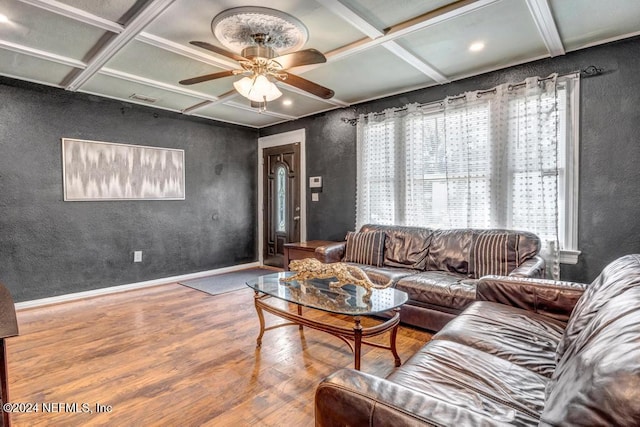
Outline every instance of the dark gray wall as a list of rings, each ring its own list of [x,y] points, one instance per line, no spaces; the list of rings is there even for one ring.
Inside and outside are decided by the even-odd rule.
[[[608,262],[624,254],[640,252],[640,37],[570,53],[564,56],[535,62],[439,86],[403,94],[263,129],[260,137],[301,128],[306,128],[308,176],[323,175],[324,187],[319,202],[308,201],[308,239],[343,239],[346,231],[353,229],[355,221],[356,168],[356,129],[340,119],[356,117],[360,113],[375,112],[413,102],[435,101],[470,90],[487,89],[506,82],[518,82],[529,76],[545,76],[553,72],[568,73],[593,65],[605,69],[604,75],[581,80],[579,240],[579,248],[582,252],[578,265],[562,265],[562,278],[590,282]]]
[[[22,82],[0,77],[0,281],[7,285],[17,302],[213,269],[257,260],[256,187],[257,130],[184,116],[178,114]],[[184,149],[186,172],[186,201],[137,201],[63,202],[60,137],[65,137]],[[133,263],[133,250],[143,250],[143,263]]]

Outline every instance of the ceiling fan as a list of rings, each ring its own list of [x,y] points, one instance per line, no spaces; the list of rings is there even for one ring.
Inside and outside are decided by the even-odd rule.
[[[226,77],[240,75],[245,77],[233,83],[236,90],[251,101],[251,106],[264,110],[266,103],[283,95],[273,82],[282,81],[290,85],[324,99],[333,97],[334,91],[289,72],[291,68],[326,62],[325,56],[316,49],[307,49],[281,54],[276,50],[286,50],[305,43],[307,35],[306,30],[301,23],[291,16],[272,9],[251,7],[253,8],[234,8],[220,14],[212,21],[212,29],[217,38],[225,45],[233,48],[242,47],[241,53],[237,54],[209,43],[200,41],[190,41],[191,44],[237,61],[240,68],[200,76],[179,81],[183,85],[190,85]]]

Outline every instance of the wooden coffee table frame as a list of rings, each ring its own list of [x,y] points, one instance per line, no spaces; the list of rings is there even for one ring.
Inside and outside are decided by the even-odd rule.
[[[363,344],[391,351],[397,368],[402,364],[396,349],[396,340],[400,319],[399,308],[392,309],[395,315],[382,323],[369,327],[362,327],[361,322],[361,316],[353,316],[354,327],[343,327],[321,323],[302,316],[302,306],[297,304],[297,314],[290,311],[281,309],[264,302],[272,296],[255,291],[254,301],[260,324],[260,332],[257,338],[257,348],[261,347],[264,332],[273,329],[286,326],[298,325],[301,330],[304,326],[333,335],[345,342],[354,354],[354,368],[360,371],[361,348]],[[265,327],[263,310],[290,322]],[[381,345],[364,339],[382,334],[390,332],[389,346]]]

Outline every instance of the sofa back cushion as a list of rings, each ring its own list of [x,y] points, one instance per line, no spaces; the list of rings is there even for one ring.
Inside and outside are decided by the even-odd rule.
[[[375,225],[368,224],[361,227],[360,232],[381,231],[386,234],[383,266],[392,267],[409,268],[420,270],[424,269],[433,231],[430,229],[418,227]]]
[[[508,275],[525,261],[538,253],[540,249],[540,240],[536,235],[528,232],[499,229],[451,229],[434,231],[426,265],[426,270],[433,270],[450,271],[467,275],[471,278],[476,279],[486,275]]]
[[[346,238],[346,243],[344,261],[370,265],[379,267],[383,265],[384,258],[385,238],[385,233],[381,231],[369,231],[356,233],[352,232],[348,232]]]
[[[471,229],[451,229],[449,230],[435,230],[432,237],[426,264],[425,269],[430,270],[448,271],[467,275],[469,271],[469,258],[473,235]]]
[[[469,258],[469,264],[468,275],[473,278],[478,278],[488,275],[508,275],[525,261],[536,255],[540,249],[540,240],[536,235],[527,232],[495,229],[489,230],[473,230]]]
[[[584,294],[571,315],[565,334],[561,356],[546,390],[545,407],[541,417],[541,424],[558,425],[640,425],[640,255],[630,255],[622,258],[609,265]]]

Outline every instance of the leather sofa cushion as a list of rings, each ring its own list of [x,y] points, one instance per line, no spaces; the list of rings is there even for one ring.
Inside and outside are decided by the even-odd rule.
[[[627,255],[616,260],[605,267],[601,273],[586,289],[576,304],[568,321],[564,335],[557,349],[557,362],[561,359],[580,333],[584,331],[598,312],[613,298],[631,288],[636,287],[640,284],[640,255]]]
[[[539,238],[531,233],[495,229],[491,230],[472,230],[472,242],[469,255],[469,277],[478,278],[488,275],[508,275],[526,260],[534,256],[539,252],[540,242]]]
[[[378,267],[382,266],[384,259],[385,237],[385,233],[381,231],[372,231],[368,232],[359,232],[361,233],[348,232],[346,238],[346,243],[344,261],[373,265]]]
[[[409,300],[416,301],[433,305],[462,310],[474,301],[476,296],[475,280],[469,280],[465,275],[441,271],[426,271],[401,278],[397,283],[396,288],[406,292],[409,296]]]
[[[391,281],[389,286],[394,287],[398,281],[402,278],[415,273],[415,271],[408,269],[389,268],[383,267],[377,267],[364,264],[352,263],[348,263],[361,269],[368,277],[372,282],[378,285],[386,285]]]
[[[507,275],[525,261],[539,253],[540,241],[536,235],[526,232],[497,229],[484,230],[470,229],[453,229],[451,230],[437,230],[433,231],[425,268],[427,270],[437,270],[454,272],[467,275],[471,278],[479,278],[485,275]]]
[[[390,267],[409,268],[419,270],[425,269],[426,260],[430,245],[432,229],[417,227],[375,225],[367,224],[362,226],[360,232],[375,231],[383,231],[386,235],[384,261],[384,265]]]
[[[601,310],[594,314],[588,325],[577,336],[558,363],[547,389],[547,398],[541,420],[547,425],[612,425],[623,426],[640,425],[640,401],[638,397],[640,383],[640,269],[635,270],[636,287],[626,289],[608,300]]]
[[[452,272],[467,275],[469,271],[469,260],[473,234],[467,229],[456,229],[452,230],[435,230],[432,235],[431,243],[428,254],[425,270],[436,270]]]
[[[469,267],[469,276],[477,278],[487,275],[497,275],[506,276],[519,265],[520,258],[517,249],[517,242],[518,238],[517,234],[506,232],[502,232],[491,230],[474,233],[470,252]]]
[[[556,348],[562,336],[564,328],[564,323],[541,315],[498,303],[481,301],[473,303],[461,314],[446,325],[434,338],[443,340],[454,341],[493,355],[530,370],[536,373],[550,378],[556,366],[555,357]]]
[[[420,350],[402,366],[389,376],[388,380],[420,392],[443,398],[450,402],[454,402],[463,409],[469,410],[485,415],[489,415],[497,424],[512,425],[537,425],[539,414],[543,411],[544,399],[544,390],[548,379],[531,371],[489,354],[455,342],[434,339]]]
[[[519,425],[537,425],[537,419],[529,418],[517,413],[506,404],[496,404],[492,402],[482,407],[482,413],[476,409],[481,405],[475,404],[471,398],[464,398],[471,410],[460,406],[457,400],[450,399],[447,395],[424,393],[363,372],[343,368],[325,378],[317,388],[315,398],[315,425],[328,427],[351,426],[401,427],[448,426],[513,426],[516,419],[520,421]]]

